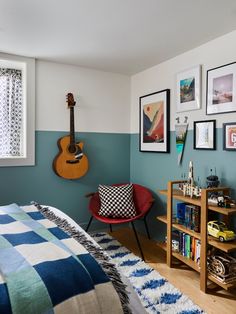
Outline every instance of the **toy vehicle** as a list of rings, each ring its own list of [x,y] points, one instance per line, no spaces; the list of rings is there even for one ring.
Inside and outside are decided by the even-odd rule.
[[[218,221],[211,221],[209,222],[208,223],[208,234],[214,237],[219,239],[222,242],[227,241],[234,240],[236,236],[234,232],[228,229],[225,223]]]

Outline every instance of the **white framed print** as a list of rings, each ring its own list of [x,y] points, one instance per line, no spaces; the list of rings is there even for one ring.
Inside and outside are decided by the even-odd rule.
[[[139,142],[139,150],[142,152],[152,152],[169,153],[170,149],[170,142],[169,138],[170,128],[170,117],[169,113],[170,101],[170,89],[163,90],[146,95],[139,98],[140,111],[140,119]]]
[[[194,67],[186,70],[176,75],[176,96],[177,102],[176,111],[178,112],[182,112],[187,111],[196,110],[200,109],[201,105],[201,65],[198,65]]]
[[[196,150],[215,150],[216,148],[216,120],[204,120],[202,121],[194,121],[194,132],[193,137],[194,135],[193,144],[193,148]]]
[[[225,65],[211,69],[207,71],[207,88],[206,113],[207,115],[225,113],[232,112],[236,111],[236,62]]]

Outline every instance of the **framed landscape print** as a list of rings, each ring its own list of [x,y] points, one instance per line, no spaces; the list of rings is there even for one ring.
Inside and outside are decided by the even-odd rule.
[[[216,120],[207,120],[203,121],[194,121],[194,149],[203,150],[215,150],[216,148],[216,137],[215,132],[216,124]]]
[[[199,65],[189,69],[177,74],[176,79],[176,92],[177,106],[176,111],[179,112],[194,110],[200,109],[200,105],[201,85],[201,66]]]
[[[140,110],[140,122],[139,143],[139,147],[140,151],[145,152],[154,152],[169,153],[169,125],[170,123],[169,118],[170,96],[170,92],[169,88],[164,90],[160,91],[143,96],[139,98]]]
[[[206,113],[207,115],[214,114],[224,113],[236,111],[236,62],[229,64],[212,69],[207,71],[207,102]]]
[[[231,122],[233,123],[224,123],[223,126],[223,149],[225,150],[236,151],[236,122]]]

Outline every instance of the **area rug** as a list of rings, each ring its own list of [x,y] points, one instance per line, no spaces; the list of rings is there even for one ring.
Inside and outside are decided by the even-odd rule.
[[[132,285],[139,296],[140,299],[147,312],[153,314],[161,313],[176,314],[197,314],[204,313],[201,309],[190,300],[187,296],[183,294],[156,271],[149,266],[137,256],[132,253],[115,239],[108,234],[103,232],[90,234],[93,238],[106,252],[117,267],[120,272],[125,276],[128,277]]]

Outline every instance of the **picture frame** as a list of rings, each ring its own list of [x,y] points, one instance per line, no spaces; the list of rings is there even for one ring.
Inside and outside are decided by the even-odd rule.
[[[145,95],[139,98],[139,115],[140,119],[139,138],[139,150],[142,152],[150,152],[169,153],[170,151],[170,99],[170,89],[166,89],[160,91]]]
[[[207,70],[207,82],[206,91],[207,89],[206,97],[207,95],[206,102],[206,115],[234,112],[236,111],[236,99],[235,95],[236,89],[235,91],[236,81],[236,62],[228,64],[211,69]]]
[[[179,73],[176,76],[176,101],[177,99],[176,107],[176,112],[182,112],[186,111],[197,110],[201,108],[201,65],[198,65]]]
[[[193,144],[194,142],[193,148],[196,150],[215,150],[216,148],[216,120],[205,120],[201,121],[194,121],[194,139]]]
[[[223,150],[232,151],[236,151],[236,122],[232,122],[228,123],[223,123]]]

